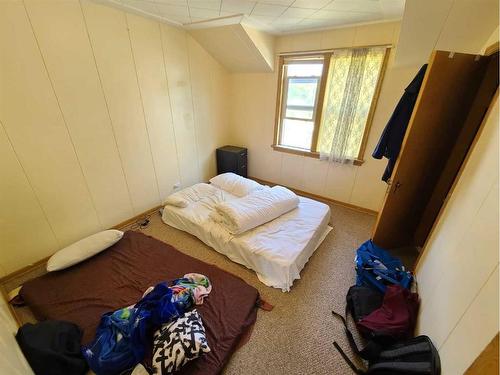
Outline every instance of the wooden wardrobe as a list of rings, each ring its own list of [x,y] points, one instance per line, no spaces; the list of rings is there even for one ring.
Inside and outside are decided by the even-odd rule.
[[[419,247],[423,246],[441,209],[474,140],[498,88],[498,48],[492,54],[483,56],[443,51],[433,51],[403,142],[400,154],[392,174],[382,209],[379,213],[373,233],[373,241],[384,248]]]

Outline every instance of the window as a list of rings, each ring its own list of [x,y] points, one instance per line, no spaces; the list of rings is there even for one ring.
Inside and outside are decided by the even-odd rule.
[[[331,52],[304,55],[280,57],[278,91],[277,116],[274,145],[275,149],[323,158],[335,161],[361,163],[367,134],[381,82],[386,55],[386,47],[364,48],[335,50]]]
[[[324,56],[305,59],[295,59],[287,60],[283,67],[283,97],[281,103],[281,112],[282,112],[280,137],[279,144],[285,146],[305,150],[311,150],[311,146],[316,122],[318,118],[318,101],[324,66]]]

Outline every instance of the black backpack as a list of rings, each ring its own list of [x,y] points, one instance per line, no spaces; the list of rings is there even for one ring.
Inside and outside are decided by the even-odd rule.
[[[339,346],[337,342],[333,342],[335,347],[356,374],[381,375],[401,375],[405,374],[412,375],[440,375],[441,371],[440,359],[437,351],[428,336],[419,336],[400,343],[383,348],[378,354],[378,358],[370,360],[368,369],[365,371],[356,367]]]
[[[356,324],[362,320],[366,316],[381,307],[383,302],[383,294],[369,287],[354,285],[350,287],[346,296],[346,302],[345,317],[334,311],[331,312],[335,317],[340,319],[344,326],[347,338],[352,349],[356,354],[364,359],[369,360],[377,356],[381,346],[389,345],[395,342],[392,338],[385,336],[378,336],[374,334],[367,335],[360,331],[361,335],[369,341],[367,346],[363,349],[359,350],[354,339],[353,335],[348,326],[347,321],[348,316],[351,315]]]
[[[350,313],[356,323],[369,314],[380,307],[382,304],[384,295],[381,293],[369,287],[354,285],[350,287],[346,297],[346,318],[348,313]]]
[[[86,373],[88,367],[86,362],[81,353],[81,344],[82,332],[75,324],[63,321],[49,320],[34,324],[28,323],[19,328],[16,337],[18,343],[27,360],[35,374],[40,375],[82,375]]]

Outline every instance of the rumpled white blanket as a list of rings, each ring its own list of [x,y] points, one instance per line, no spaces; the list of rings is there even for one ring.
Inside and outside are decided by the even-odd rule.
[[[254,192],[244,197],[225,202],[221,202],[215,206],[215,210],[216,214],[211,217],[216,221],[219,222],[232,234],[240,234],[273,220],[278,217],[296,208],[299,203],[299,199],[297,195],[288,189],[280,186],[275,186],[271,188],[266,188]]]

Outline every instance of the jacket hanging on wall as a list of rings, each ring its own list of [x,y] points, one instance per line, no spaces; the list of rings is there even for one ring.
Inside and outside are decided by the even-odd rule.
[[[382,180],[387,182],[391,176],[393,169],[401,148],[402,142],[418,96],[423,80],[427,66],[425,63],[421,68],[411,83],[407,86],[403,95],[397,105],[382,134],[380,139],[372,155],[375,159],[380,159],[384,157],[388,158],[388,164],[382,177]]]

